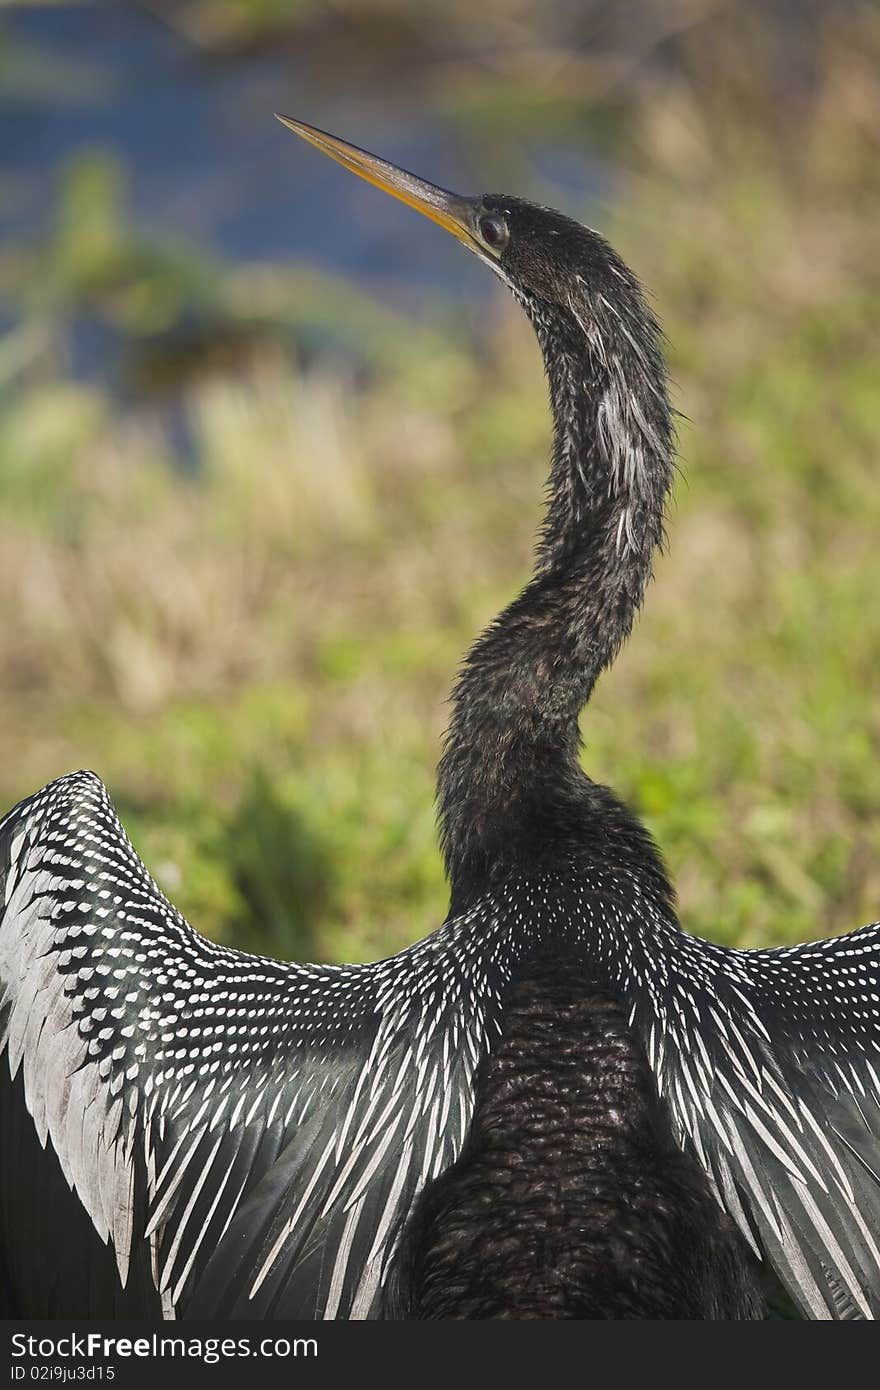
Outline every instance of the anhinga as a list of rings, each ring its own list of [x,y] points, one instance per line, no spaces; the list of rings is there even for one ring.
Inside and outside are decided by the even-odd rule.
[[[531,580],[472,647],[457,683],[438,787],[442,841],[451,888],[450,916],[433,935],[379,964],[331,967],[280,963],[216,946],[194,932],[159,890],[129,844],[99,779],[84,771],[61,778],[16,807],[0,826],[0,1054],[0,1285],[7,1312],[33,1316],[96,1315],[341,1318],[763,1316],[757,1264],[767,1259],[808,1317],[872,1316],[880,1298],[880,926],[790,949],[727,950],[682,932],[660,855],[634,816],[580,769],[578,714],[629,631],[651,571],[673,467],[672,428],[658,331],[633,274],[601,237],[558,213],[506,195],[456,197],[314,128],[284,120],[299,136],[452,232],[508,285],[534,325],[546,365],[554,422],[548,504]]]

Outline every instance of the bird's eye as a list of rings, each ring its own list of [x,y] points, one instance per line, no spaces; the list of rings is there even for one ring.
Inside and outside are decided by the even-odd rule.
[[[506,224],[501,218],[493,216],[487,216],[480,219],[478,228],[481,237],[485,244],[491,248],[498,250],[505,246],[509,238],[509,232]]]

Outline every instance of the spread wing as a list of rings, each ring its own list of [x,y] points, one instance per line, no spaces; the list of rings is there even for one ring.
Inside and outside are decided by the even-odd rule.
[[[469,927],[455,922],[405,953],[379,965],[329,968],[279,963],[222,948],[195,934],[150,878],[119,824],[101,781],[89,772],[62,778],[20,805],[0,825],[0,1292],[10,1312],[32,1316],[90,1315],[319,1318],[389,1316],[382,1294],[408,1212],[423,1183],[455,1159],[469,1123],[474,1075],[496,996],[486,987],[462,1009],[464,984],[443,944]]]
[[[731,952],[676,932],[674,947],[666,952],[663,997],[672,1004],[647,1030],[646,1041],[662,1092],[670,1103],[683,1141],[692,1145],[714,1182],[719,1197],[758,1253],[763,1250],[803,1312],[813,1319],[874,1318],[880,1309],[880,923],[838,938],[777,950]]]

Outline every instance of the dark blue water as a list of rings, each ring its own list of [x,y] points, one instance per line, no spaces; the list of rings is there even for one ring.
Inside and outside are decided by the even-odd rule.
[[[461,128],[420,101],[408,56],[338,50],[334,40],[304,44],[300,50],[221,58],[200,52],[149,11],[125,0],[101,4],[0,9],[0,241],[35,242],[52,234],[63,171],[78,155],[112,154],[127,177],[125,224],[144,238],[199,247],[220,263],[297,261],[353,277],[381,300],[413,315],[442,299],[462,322],[473,324],[498,285],[451,237],[307,147],[273,118],[277,109],[339,134],[439,184],[467,193],[505,186],[582,211],[594,196],[607,197],[611,178],[587,151],[541,146],[510,131],[503,156],[483,139],[480,159],[473,157]],[[83,304],[52,338],[55,357],[75,379],[100,381],[119,407],[150,400],[183,462],[192,459],[188,427],[178,390],[184,379],[176,352],[194,326],[182,320],[152,341],[133,340]],[[16,308],[0,304],[0,338],[15,325]],[[298,336],[299,352],[322,349],[319,329],[316,343]],[[514,165],[523,172],[508,182],[497,171]],[[149,372],[160,363],[162,386]]]
[[[0,234],[17,237],[37,235],[49,226],[59,171],[74,154],[97,150],[115,152],[130,174],[130,217],[142,232],[186,238],[227,259],[252,261],[303,258],[376,282],[387,282],[390,293],[405,297],[414,289],[449,288],[454,295],[492,290],[486,279],[441,232],[324,160],[272,119],[276,108],[338,133],[444,185],[466,192],[492,186],[492,170],[474,169],[461,133],[386,83],[380,91],[364,89],[350,60],[334,85],[325,59],[314,77],[309,52],[219,60],[201,56],[146,10],[116,0],[106,5],[22,8],[6,14],[7,78],[0,86],[0,176],[6,191],[0,207]],[[604,187],[605,175],[587,153],[524,149],[524,164],[534,163],[544,186],[555,174],[574,187],[577,205]],[[54,62],[60,77],[40,76]]]

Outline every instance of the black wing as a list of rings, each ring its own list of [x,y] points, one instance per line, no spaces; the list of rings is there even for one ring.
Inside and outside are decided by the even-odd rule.
[[[8,1311],[26,1315],[377,1317],[383,1313],[383,1292],[406,1217],[422,1184],[456,1158],[470,1119],[473,1073],[484,1048],[496,996],[483,979],[474,998],[447,942],[471,932],[467,921],[453,923],[397,958],[371,966],[323,967],[283,964],[215,946],[194,932],[151,880],[119,824],[101,781],[89,772],[62,778],[16,808],[0,825],[0,1061],[0,1230]]]
[[[664,962],[663,1007],[648,1025],[645,1003],[636,1007],[660,1087],[673,1110],[682,1140],[692,1146],[710,1174],[721,1201],[757,1251],[764,1252],[804,1313],[813,1319],[874,1318],[880,1309],[880,923],[843,936],[790,948],[762,951],[728,951],[680,933],[671,934]]]

